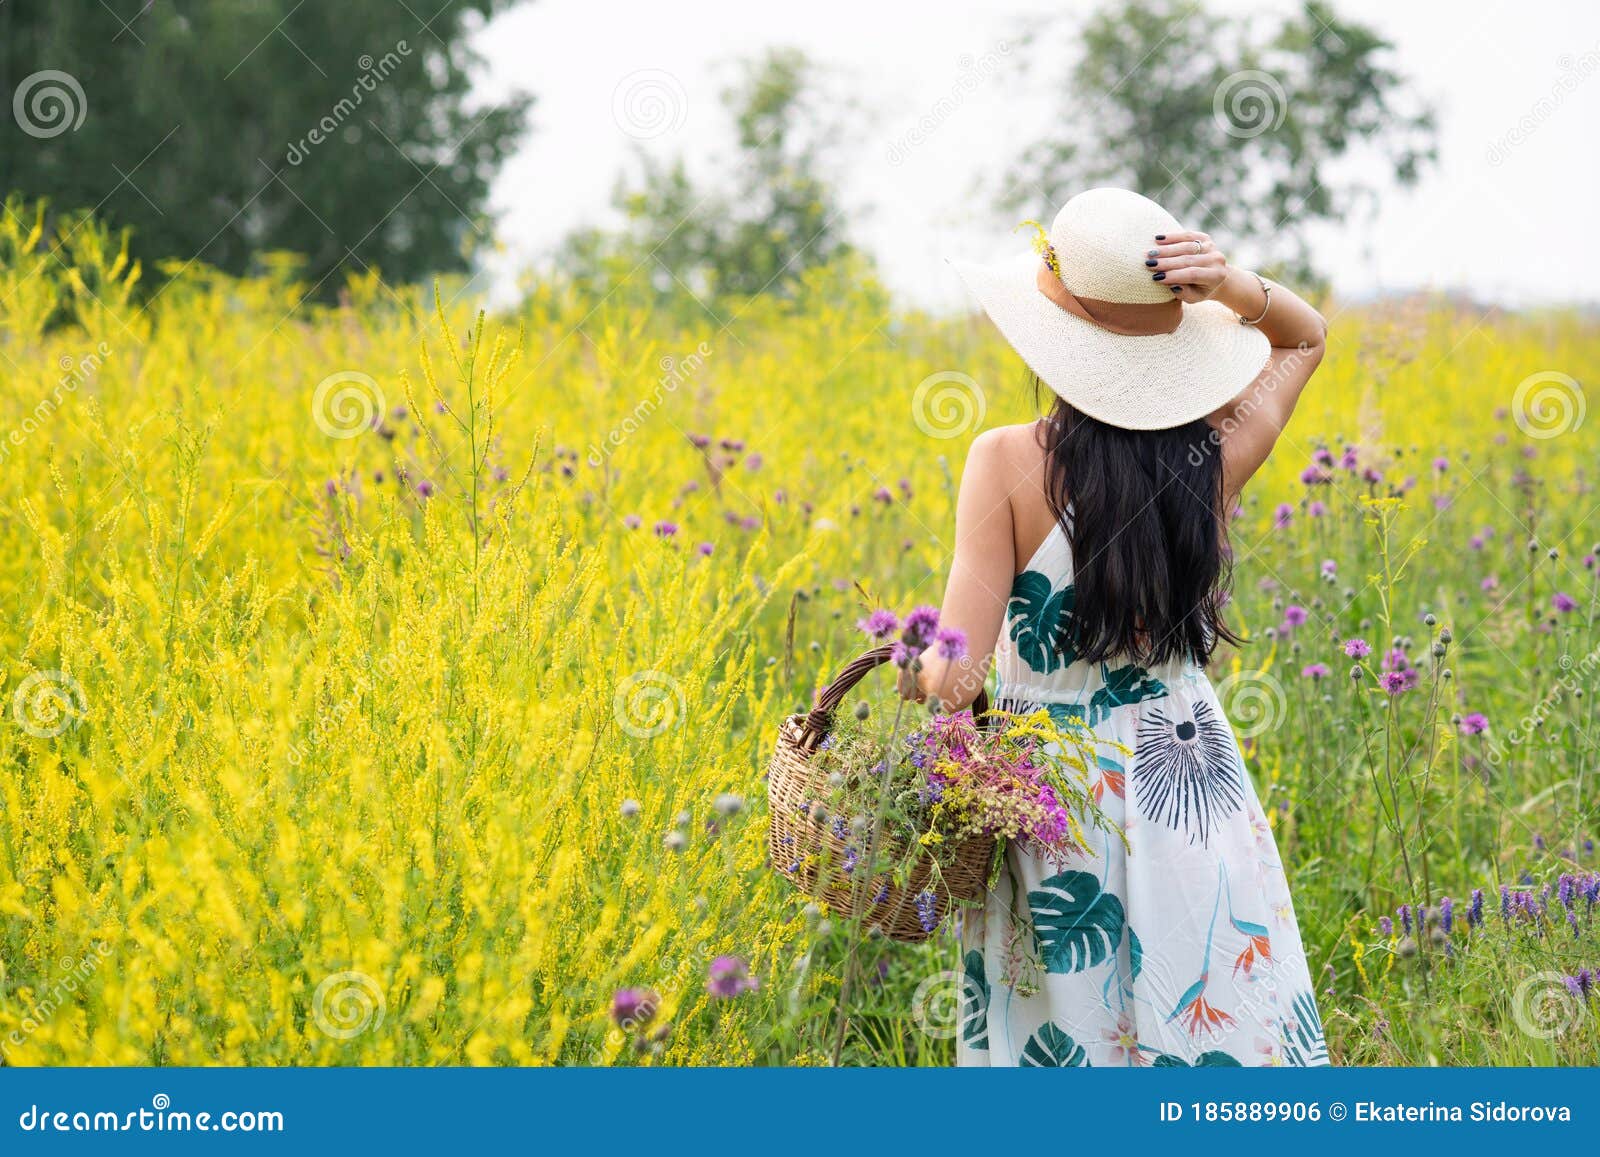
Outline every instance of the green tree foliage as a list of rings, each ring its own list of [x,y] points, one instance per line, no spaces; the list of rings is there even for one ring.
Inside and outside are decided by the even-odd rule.
[[[645,285],[665,304],[690,293],[699,298],[791,293],[809,271],[853,251],[846,238],[842,210],[824,173],[833,132],[813,61],[796,49],[775,49],[741,64],[738,79],[723,92],[723,103],[734,127],[735,155],[715,163],[723,187],[704,190],[693,181],[682,158],[663,163],[640,157],[642,173],[636,184],[620,183],[614,200],[626,223],[616,233],[590,227],[570,235],[557,258],[560,273],[581,285],[606,291],[622,280]]]
[[[304,255],[307,275],[325,297],[344,281],[334,273],[376,267],[396,281],[465,267],[472,247],[489,236],[483,216],[490,179],[520,133],[528,101],[520,97],[485,107],[468,104],[469,77],[478,61],[466,38],[509,0],[340,0],[336,3],[297,3],[293,0],[13,0],[0,6],[0,89],[7,105],[0,123],[0,189],[46,198],[63,209],[89,208],[118,227],[131,226],[137,255],[202,262],[236,273],[251,268],[256,253],[280,249]]]
[[[1257,242],[1275,259],[1302,276],[1310,272],[1303,227],[1309,223],[1346,218],[1377,196],[1371,185],[1350,176],[1347,160],[1377,158],[1401,185],[1410,185],[1435,155],[1432,110],[1386,62],[1391,46],[1371,29],[1340,18],[1328,4],[1314,0],[1280,21],[1217,15],[1194,0],[1126,0],[1103,7],[1078,31],[1076,58],[1059,50],[1065,38],[1046,25],[1029,39],[1032,58],[1056,84],[1060,108],[1052,129],[1007,176],[1007,206],[1037,214],[1081,189],[1106,184],[1127,186],[1158,200],[1195,227]]]

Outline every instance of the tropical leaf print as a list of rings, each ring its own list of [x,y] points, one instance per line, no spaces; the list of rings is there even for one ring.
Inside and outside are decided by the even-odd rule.
[[[1112,955],[1122,938],[1125,918],[1122,902],[1116,895],[1102,891],[1096,876],[1080,871],[1069,871],[1045,879],[1038,888],[1027,893],[1039,955],[1049,973],[1074,973],[1100,964]]]
[[[1082,729],[1087,728],[1084,705],[1080,703],[1049,703],[1046,708],[1051,721],[1059,728],[1065,729],[1070,727]]]
[[[1170,716],[1159,707],[1149,710],[1141,720],[1137,734],[1135,762],[1131,773],[1140,809],[1170,827],[1187,832],[1191,843],[1207,844],[1214,826],[1225,816],[1242,811],[1245,797],[1238,754],[1230,730],[1219,721],[1209,704],[1201,700],[1193,705],[1192,719]]]
[[[1086,1052],[1070,1035],[1053,1023],[1047,1021],[1028,1041],[1021,1054],[1020,1065],[1027,1067],[1090,1067]]]
[[[982,953],[975,949],[965,953],[961,1023],[962,1042],[968,1047],[977,1050],[989,1049],[988,1032],[988,1010],[990,995]]]
[[[1310,991],[1304,991],[1297,995],[1292,1003],[1293,1019],[1283,1024],[1283,1039],[1285,1056],[1291,1065],[1302,1067],[1327,1065],[1328,1053],[1323,1030],[1314,997]]]
[[[1137,980],[1142,969],[1143,951],[1139,938],[1130,925],[1127,930],[1132,980]]]
[[[1200,1054],[1192,1064],[1176,1055],[1163,1053],[1152,1062],[1152,1067],[1243,1067],[1240,1061],[1223,1051],[1215,1050]]]
[[[1168,688],[1143,667],[1128,665],[1112,670],[1102,663],[1103,686],[1091,696],[1089,708],[1089,722],[1092,727],[1104,721],[1115,708],[1168,695]]]
[[[1007,607],[1010,637],[1015,644],[1018,656],[1033,670],[1044,675],[1073,663],[1075,656],[1069,644],[1071,613],[1075,597],[1074,587],[1070,584],[1052,593],[1050,577],[1040,572],[1027,570],[1016,576]]]

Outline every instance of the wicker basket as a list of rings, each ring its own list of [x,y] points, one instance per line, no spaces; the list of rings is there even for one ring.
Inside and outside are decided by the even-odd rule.
[[[903,885],[888,877],[868,879],[851,877],[842,870],[848,844],[833,832],[828,822],[814,818],[816,805],[830,795],[823,778],[810,759],[833,726],[834,713],[845,696],[868,672],[889,659],[891,647],[885,646],[870,651],[848,665],[821,694],[811,712],[784,719],[768,774],[769,850],[773,867],[800,889],[852,918],[859,915],[897,941],[917,942],[929,939],[916,908],[916,897],[926,890],[934,893],[936,928],[956,902],[976,902],[982,898],[995,848],[994,836],[973,836],[955,846],[950,862],[934,877],[928,857],[919,857]],[[973,707],[975,717],[987,711],[987,696],[981,689]],[[881,846],[898,861],[905,850],[900,844],[886,842]]]

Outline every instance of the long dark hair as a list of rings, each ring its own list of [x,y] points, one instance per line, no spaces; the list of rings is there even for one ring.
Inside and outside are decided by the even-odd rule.
[[[1168,430],[1136,431],[1113,427],[1081,413],[1059,398],[1042,428],[1046,497],[1072,548],[1075,587],[1070,642],[1077,657],[1092,664],[1120,657],[1147,667],[1184,658],[1205,666],[1219,641],[1239,642],[1221,618],[1230,579],[1223,510],[1224,491],[1220,447],[1211,426],[1203,418]]]

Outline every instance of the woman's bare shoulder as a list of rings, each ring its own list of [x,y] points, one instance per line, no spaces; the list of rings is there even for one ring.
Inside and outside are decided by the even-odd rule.
[[[1016,477],[1031,475],[1041,468],[1043,461],[1043,450],[1038,421],[993,427],[980,433],[974,440],[968,460],[989,469],[999,470]]]

